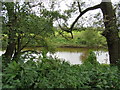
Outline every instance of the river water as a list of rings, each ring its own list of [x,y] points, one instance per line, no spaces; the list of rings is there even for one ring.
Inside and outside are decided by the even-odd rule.
[[[82,61],[86,58],[87,58],[89,50],[91,50],[91,49],[86,48],[88,49],[82,48],[58,48],[56,52],[53,54],[48,53],[47,55],[49,56],[52,55],[53,57],[57,57],[63,60],[70,62],[72,64],[82,64]],[[97,59],[98,62],[102,64],[104,63],[105,64],[110,64],[109,60],[109,56],[108,52],[100,49],[98,50],[93,50],[95,52]]]
[[[85,59],[88,55],[89,50],[90,50],[92,49],[84,48],[57,48],[55,53],[54,54],[48,53],[47,52],[47,56],[57,57],[58,58],[62,60],[68,61],[69,62],[72,64],[82,64],[82,61],[85,60]],[[109,60],[109,56],[108,52],[102,49],[93,49],[94,53],[95,52],[97,59],[98,62],[102,64],[102,63],[106,64],[110,64]],[[0,51],[0,55],[4,53],[4,51]],[[36,48],[35,50],[40,51],[40,48]]]

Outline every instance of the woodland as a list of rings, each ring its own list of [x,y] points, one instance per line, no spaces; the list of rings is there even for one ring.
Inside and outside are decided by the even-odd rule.
[[[1,37],[0,42],[2,46],[1,51],[4,50],[4,53],[0,56],[1,60],[1,70],[0,74],[2,86],[1,87],[2,89],[11,88],[22,89],[29,88],[27,89],[42,88],[78,88],[90,89],[97,88],[102,90],[105,89],[120,89],[120,19],[120,3],[113,4],[110,0],[103,0],[98,4],[94,5],[93,6],[91,2],[87,7],[85,0],[79,0],[77,1],[73,0],[69,5],[65,4],[68,9],[60,10],[60,6],[61,0],[49,0],[49,4],[45,1],[37,1],[29,2],[23,0],[16,2],[9,2],[1,1],[2,9],[2,16],[0,16],[2,24],[2,32],[0,36]],[[68,62],[60,60],[59,58],[48,57],[47,54],[48,52],[55,53],[55,49],[59,47],[82,48],[103,48],[107,50],[109,54],[109,58],[110,64],[100,64],[97,60],[95,53],[91,49],[89,52],[83,63],[79,64],[73,65]],[[92,17],[86,13],[93,11],[99,9],[100,13],[96,12],[94,16]],[[42,48],[40,53],[35,50],[31,49],[25,49],[27,48],[33,48],[38,47]],[[93,21],[89,19],[88,20],[83,17],[87,14],[87,18],[94,18]],[[32,56],[35,52],[39,57],[34,61],[36,57]],[[28,61],[24,61],[27,57]],[[88,24],[87,26],[87,22],[91,22]],[[65,0],[62,1],[65,2]],[[73,20],[70,19],[73,18]]]

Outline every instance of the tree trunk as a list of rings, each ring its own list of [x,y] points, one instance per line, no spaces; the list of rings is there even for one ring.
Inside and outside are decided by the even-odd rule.
[[[6,59],[7,58],[9,60],[11,60],[12,56],[14,53],[16,45],[15,36],[16,38],[15,28],[14,28],[16,24],[16,16],[14,10],[14,3],[12,2],[6,2],[5,5],[7,10],[8,16],[8,20],[9,20],[6,26],[8,27],[8,32],[9,30],[8,35],[8,43],[6,51],[4,55]],[[7,62],[9,62],[8,60]]]
[[[11,59],[15,49],[16,44],[13,42],[12,42],[8,44],[5,54],[4,54],[7,59],[8,57],[9,61]]]
[[[101,5],[101,9],[103,14],[103,18],[105,27],[105,31],[103,33],[103,37],[104,35],[107,41],[108,48],[110,61],[111,64],[115,64],[116,65],[118,60],[120,59],[120,47],[119,49],[120,43],[120,39],[118,33],[118,29],[116,23],[116,17],[114,9],[113,11],[112,3],[110,2],[102,2]]]
[[[13,55],[13,60],[15,60],[17,58],[21,51],[21,37],[19,33],[17,39],[17,44],[15,50],[14,57]]]

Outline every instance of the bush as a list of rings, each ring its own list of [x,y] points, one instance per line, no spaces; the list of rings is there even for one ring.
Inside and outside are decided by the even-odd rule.
[[[106,44],[105,38],[101,35],[99,31],[93,29],[89,29],[85,31],[81,31],[81,34],[78,40],[80,43],[81,44],[86,45],[92,47],[98,46],[102,46]]]
[[[89,54],[86,60],[84,60],[85,65],[87,63],[95,65],[100,63],[98,62],[95,54],[93,51],[89,51]]]
[[[93,88],[104,89],[120,89],[120,79],[118,72],[118,68],[114,66],[110,67],[109,65],[103,65],[97,64],[95,68],[95,64],[85,63],[81,65],[71,65],[67,62],[58,60],[59,59],[47,58],[40,58],[42,59],[38,59],[36,62],[32,60],[28,60],[26,63],[22,62],[21,63],[19,59],[19,62],[13,61],[3,68],[3,73],[2,75],[3,79],[2,81],[3,85],[3,89],[8,88],[31,88],[29,89],[36,88],[85,88],[89,89]]]

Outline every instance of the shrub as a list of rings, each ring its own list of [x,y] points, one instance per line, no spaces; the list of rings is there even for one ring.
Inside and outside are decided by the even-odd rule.
[[[28,60],[26,63],[22,62],[21,63],[19,59],[19,62],[13,61],[3,68],[3,73],[2,75],[3,79],[2,81],[3,85],[3,89],[8,88],[26,88],[30,89],[37,88],[84,88],[89,89],[93,88],[104,89],[120,89],[120,77],[118,73],[118,67],[114,66],[110,67],[109,65],[103,65],[97,64],[96,66],[93,64],[89,63],[85,63],[81,65],[72,65],[67,62],[63,61],[58,60],[60,59],[47,58],[43,58],[41,59],[43,60],[39,59],[35,62],[34,60]],[[90,59],[94,57],[89,57],[89,60],[92,60]],[[91,55],[95,56],[94,55],[92,52]]]
[[[86,45],[90,47],[98,46],[102,46],[102,45],[106,44],[105,38],[101,35],[99,31],[93,29],[89,29],[85,31],[81,31],[81,35],[80,35],[79,39],[78,39],[81,44]]]

